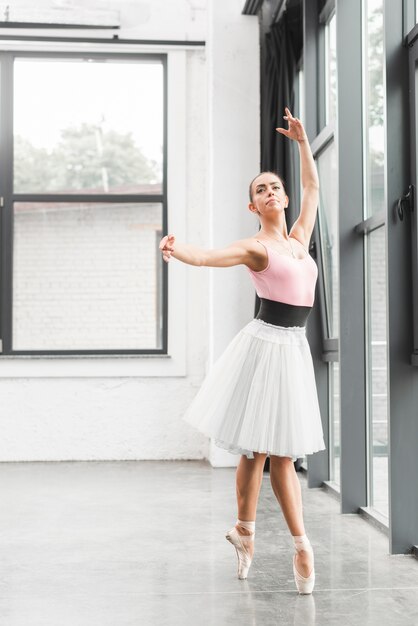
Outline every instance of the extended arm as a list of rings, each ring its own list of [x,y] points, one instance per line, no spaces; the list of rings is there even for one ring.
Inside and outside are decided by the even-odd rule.
[[[254,240],[239,240],[222,249],[204,249],[190,244],[180,243],[176,241],[174,235],[167,235],[161,239],[159,247],[163,255],[163,259],[167,262],[170,260],[171,256],[187,264],[198,266],[223,267],[228,267],[241,264],[247,265],[255,269],[262,258]]]
[[[319,180],[316,165],[312,154],[307,136],[303,126],[299,119],[292,116],[288,108],[285,109],[287,114],[284,118],[288,120],[289,125],[289,129],[278,128],[277,131],[298,142],[301,165],[301,181],[303,190],[300,213],[289,234],[295,236],[307,249],[311,237],[315,222],[319,198]]]

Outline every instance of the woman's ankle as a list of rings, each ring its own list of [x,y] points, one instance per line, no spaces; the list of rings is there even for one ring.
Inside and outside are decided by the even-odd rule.
[[[302,534],[304,535],[293,535],[292,538],[297,552],[310,552],[312,551],[312,547],[309,539],[306,534]]]
[[[238,519],[237,518],[236,524],[235,526],[240,534],[243,535],[249,536],[254,534],[255,532],[255,521],[245,521]]]

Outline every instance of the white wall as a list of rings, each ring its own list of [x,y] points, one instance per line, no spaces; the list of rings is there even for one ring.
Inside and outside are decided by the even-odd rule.
[[[183,422],[181,417],[211,364],[239,328],[251,318],[253,309],[253,290],[243,267],[220,270],[186,267],[174,260],[170,264],[170,326],[180,330],[171,333],[172,360],[151,358],[89,359],[29,359],[24,357],[0,358],[0,461],[39,460],[193,459],[208,458],[211,449],[208,440]],[[220,246],[256,231],[256,225],[246,209],[248,181],[257,173],[259,160],[258,41],[257,19],[241,15],[243,0],[224,3],[208,0],[192,0],[140,2],[101,2],[90,0],[82,5],[99,9],[119,9],[122,25],[121,38],[173,39],[207,40],[207,48],[177,49],[177,68],[184,56],[184,70],[175,88],[185,93],[185,110],[173,114],[183,115],[185,129],[179,151],[184,153],[184,185],[179,194],[169,199],[169,227],[184,240],[205,246]],[[227,463],[235,458],[220,451],[210,457],[215,465]],[[73,4],[43,0],[38,6],[47,7]],[[180,173],[175,184],[182,185]]]
[[[248,184],[259,171],[260,156],[259,117],[259,41],[257,18],[241,15],[243,3],[239,0],[222,3],[214,1],[210,3],[208,50],[209,67],[210,163],[209,204],[211,219],[211,242],[214,247],[222,247],[235,240],[255,234],[258,229],[257,222],[248,209]],[[225,269],[212,268],[210,299],[211,303],[211,361],[216,360],[232,337],[253,317],[254,295],[246,269],[242,266]],[[238,458],[212,445],[210,459],[213,466],[234,465]]]
[[[207,23],[207,0],[82,0],[37,0],[32,11],[35,20],[45,18],[45,21],[67,14],[74,24],[74,17],[79,19],[88,20],[90,14],[93,17],[101,12],[116,16],[120,23],[121,28],[117,32],[120,37],[125,39],[192,40],[205,40]],[[10,8],[12,17],[14,11],[25,11],[27,15],[31,9],[31,3],[26,0],[10,0],[6,3]],[[89,36],[103,36],[107,31],[89,32]],[[86,31],[81,30],[77,33],[81,36],[86,36]],[[62,31],[54,31],[54,34],[62,35]],[[79,12],[82,6],[83,12]],[[27,31],[22,31],[27,35]]]

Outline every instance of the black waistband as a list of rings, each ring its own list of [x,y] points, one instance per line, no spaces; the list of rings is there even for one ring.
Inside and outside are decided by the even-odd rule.
[[[260,307],[257,315],[255,319],[259,319],[265,322],[279,326],[287,327],[298,326],[305,326],[309,314],[313,307],[305,306],[298,306],[262,298],[260,298]]]

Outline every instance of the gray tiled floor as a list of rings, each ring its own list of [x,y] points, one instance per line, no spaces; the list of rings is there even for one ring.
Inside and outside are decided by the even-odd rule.
[[[340,516],[338,501],[320,489],[307,490],[304,477],[299,474],[303,488],[307,530],[315,549],[317,580],[314,596],[298,596],[295,590],[291,567],[292,547],[284,521],[272,494],[267,475],[264,480],[257,521],[256,554],[247,582],[236,579],[236,558],[234,549],[224,538],[224,533],[235,521],[234,469],[213,469],[204,462],[94,462],[90,463],[21,463],[0,465],[2,514],[0,518],[0,625],[5,626],[189,626],[250,626],[282,624],[304,626],[353,625],[406,626],[418,624],[418,561],[409,556],[389,556],[387,537],[355,515]]]

